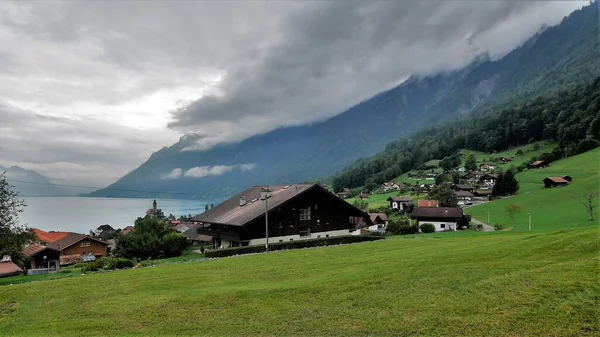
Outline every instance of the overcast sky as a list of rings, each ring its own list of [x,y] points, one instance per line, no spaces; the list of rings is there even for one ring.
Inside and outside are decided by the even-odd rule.
[[[4,2],[0,4],[0,166],[16,165],[35,170],[62,183],[105,186],[143,163],[151,153],[176,142],[183,134],[193,132],[203,136],[192,148],[203,149],[220,142],[231,142],[284,125],[302,124],[330,117],[360,101],[401,82],[411,74],[428,74],[464,66],[478,54],[487,52],[498,58],[523,42],[544,25],[557,24],[563,17],[588,2],[477,1],[427,2],[394,1],[384,2],[231,1],[127,2],[118,1]]]

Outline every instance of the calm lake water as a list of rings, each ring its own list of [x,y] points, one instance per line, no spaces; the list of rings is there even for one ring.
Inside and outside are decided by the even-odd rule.
[[[24,198],[27,205],[19,217],[21,223],[44,230],[70,231],[88,234],[90,229],[96,229],[99,225],[108,224],[115,228],[123,228],[129,225],[133,225],[135,219],[140,216],[144,216],[146,211],[152,207],[152,199],[97,198],[75,197],[37,197]],[[165,215],[173,214],[177,216],[190,214],[195,215],[204,211],[205,205],[210,202],[191,200],[157,199],[158,206]]]

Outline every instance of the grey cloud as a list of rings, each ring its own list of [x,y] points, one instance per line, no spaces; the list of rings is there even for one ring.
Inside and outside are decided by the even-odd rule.
[[[322,2],[299,8],[282,21],[277,39],[264,50],[259,59],[252,63],[234,63],[227,68],[227,74],[219,87],[220,93],[206,96],[187,106],[173,112],[174,120],[169,127],[188,132],[196,132],[204,136],[196,148],[202,149],[220,141],[235,141],[256,133],[265,132],[282,125],[294,125],[331,117],[345,108],[373,95],[392,83],[397,83],[411,74],[425,74],[453,69],[468,64],[477,53],[488,52],[495,58],[520,44],[545,23],[554,23],[569,11],[553,3],[527,2],[476,2],[472,1],[446,2],[391,2]],[[547,15],[527,21],[528,13],[541,11]],[[501,35],[505,35],[507,31],[514,31],[510,39],[497,39]]]
[[[215,176],[224,174],[235,170],[246,171],[253,170],[256,166],[256,164],[241,164],[239,165],[226,165],[204,166],[199,166],[184,170],[180,168],[175,168],[170,172],[159,175],[160,179],[172,180],[181,178],[185,177],[192,178],[201,178],[209,176]]]

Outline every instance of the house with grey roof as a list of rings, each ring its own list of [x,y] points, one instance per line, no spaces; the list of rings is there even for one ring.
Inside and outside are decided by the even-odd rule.
[[[370,218],[366,213],[333,194],[317,184],[273,185],[265,189],[259,186],[251,187],[203,213],[196,215],[192,220],[198,223],[197,233],[212,237],[214,247],[223,248],[254,245],[261,245],[266,243],[267,233],[270,243],[346,235],[358,228],[357,219]]]

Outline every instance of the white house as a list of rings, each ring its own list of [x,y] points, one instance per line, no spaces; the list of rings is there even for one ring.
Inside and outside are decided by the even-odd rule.
[[[404,196],[393,196],[386,199],[389,203],[389,207],[394,210],[402,211],[406,211],[405,210],[412,205],[412,200],[410,197]]]
[[[411,218],[415,219],[421,225],[425,223],[432,223],[435,227],[436,231],[452,231],[458,229],[456,228],[464,223],[468,224],[470,219],[464,216],[462,208],[458,207],[449,208],[445,207],[416,207],[411,214]]]

